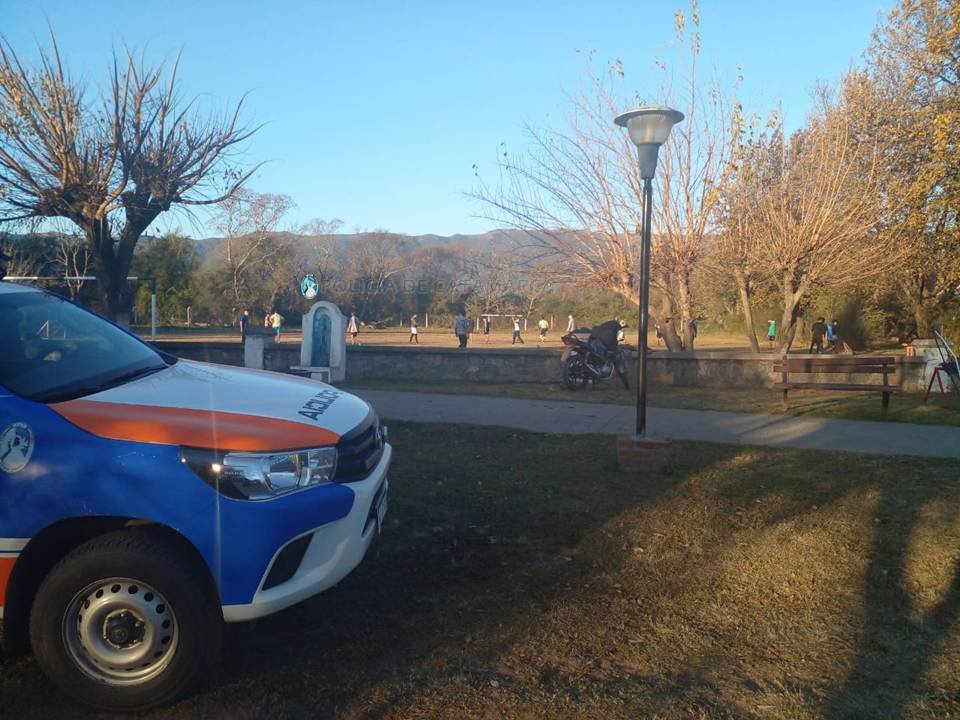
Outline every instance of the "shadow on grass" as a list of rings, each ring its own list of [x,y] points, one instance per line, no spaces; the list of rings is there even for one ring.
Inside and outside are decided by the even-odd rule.
[[[389,520],[384,535],[358,569],[333,590],[258,623],[228,627],[220,676],[203,692],[148,718],[585,717],[746,717],[767,715],[805,717],[896,717],[931,692],[924,680],[956,618],[959,595],[956,568],[938,609],[918,620],[907,591],[910,542],[932,504],[945,509],[940,525],[953,528],[959,496],[947,474],[957,463],[685,443],[675,444],[676,462],[662,475],[634,476],[616,470],[611,438],[536,435],[497,428],[398,424],[391,428],[396,450]],[[0,672],[0,695],[11,718],[91,717],[49,690],[31,661],[21,660]],[[821,594],[825,585],[862,579],[849,604],[830,595],[780,595],[784,565]],[[812,655],[822,666],[800,672],[796,661],[815,652],[815,640],[829,634],[840,637]],[[792,644],[776,638],[784,614],[800,629]],[[849,624],[849,631],[817,616],[824,602]],[[943,537],[956,540],[956,527]]]
[[[937,493],[904,493],[889,487],[882,489],[875,517],[876,528],[864,585],[864,623],[855,666],[844,685],[831,699],[825,716],[829,718],[844,718],[865,716],[898,718],[908,716],[911,703],[938,694],[937,688],[927,687],[927,673],[944,646],[960,614],[960,564],[954,562],[950,578],[938,601],[925,612],[916,606],[915,598],[908,588],[915,583],[908,573],[910,543],[925,506],[943,498]],[[954,505],[954,512],[946,524],[954,524],[958,508]]]

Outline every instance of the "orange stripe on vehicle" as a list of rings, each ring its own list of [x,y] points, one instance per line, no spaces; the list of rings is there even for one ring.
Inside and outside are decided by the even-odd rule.
[[[0,607],[4,607],[8,581],[17,559],[16,557],[0,557]]]
[[[339,435],[323,428],[312,427],[304,423],[235,413],[82,400],[71,400],[49,406],[69,421],[92,434],[111,439],[186,446],[223,450],[248,451],[271,451],[302,448],[333,444],[339,440]]]

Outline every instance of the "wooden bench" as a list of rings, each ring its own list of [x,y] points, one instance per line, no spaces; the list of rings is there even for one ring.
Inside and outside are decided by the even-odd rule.
[[[773,387],[782,390],[784,408],[788,406],[788,391],[799,389],[847,391],[869,391],[882,393],[882,407],[885,414],[889,405],[890,394],[900,390],[889,383],[889,376],[896,372],[896,361],[894,357],[837,356],[833,357],[792,357],[784,356],[774,362],[774,371],[781,373],[782,380]],[[827,383],[790,381],[788,375],[797,373],[812,374],[882,374],[882,384]]]

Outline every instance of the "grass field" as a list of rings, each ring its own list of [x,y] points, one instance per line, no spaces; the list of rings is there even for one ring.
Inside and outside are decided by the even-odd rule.
[[[784,411],[781,392],[769,389],[727,389],[692,387],[652,387],[648,393],[648,406],[722,411],[801,415],[826,418],[904,422],[923,424],[960,425],[960,397],[950,396],[945,407],[936,396],[925,404],[921,394],[913,393],[892,394],[887,415],[883,415],[879,394],[871,392],[791,391],[789,407]],[[342,384],[343,388],[369,389],[541,399],[569,402],[592,402],[634,405],[636,401],[636,390],[626,390],[616,381],[603,382],[594,388],[572,393],[558,383],[510,383],[498,384],[434,381],[426,382],[366,380]]]
[[[228,629],[222,670],[199,695],[144,716],[152,720],[278,718],[528,718],[947,718],[960,716],[960,575],[960,463],[948,461],[677,443],[666,471],[650,477],[625,475],[615,468],[612,438],[544,436],[493,428],[396,424],[391,429],[396,451],[389,519],[383,536],[359,569],[333,590],[269,619]],[[29,657],[0,664],[3,718],[99,718],[73,706],[48,687]]]

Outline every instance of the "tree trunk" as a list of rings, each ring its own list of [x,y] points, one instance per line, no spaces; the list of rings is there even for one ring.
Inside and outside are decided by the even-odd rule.
[[[683,349],[681,340],[675,331],[673,324],[673,307],[672,300],[667,292],[660,290],[660,305],[659,309],[648,308],[650,320],[659,323],[661,334],[670,352],[681,352]],[[638,303],[638,290],[628,284],[615,286],[611,288],[623,297],[634,303]],[[638,327],[640,321],[638,313]]]
[[[660,306],[657,312],[656,318],[660,326],[660,331],[670,352],[683,352],[683,347],[682,342],[675,330],[673,322],[673,303],[669,293],[661,290],[660,297]]]
[[[932,331],[930,319],[931,315],[928,300],[928,296],[925,292],[927,286],[926,277],[917,277],[915,280],[915,286],[912,293],[908,291],[908,299],[910,307],[916,326],[917,338],[928,338],[932,336]]]
[[[752,300],[750,284],[745,274],[742,269],[738,268],[734,270],[734,275],[739,292],[745,326],[745,333],[750,343],[752,352],[759,353],[760,349],[755,326],[752,308]]]
[[[681,317],[681,331],[683,339],[683,346],[687,351],[692,352],[694,348],[695,337],[692,330],[693,318],[692,296],[690,286],[690,279],[688,273],[681,273],[678,279],[678,289]]]
[[[779,334],[778,354],[783,355],[788,353],[795,337],[797,326],[797,322],[801,314],[801,302],[805,294],[805,288],[803,280],[797,281],[795,271],[785,271],[783,275],[783,293],[784,303]]]
[[[114,244],[109,227],[105,223],[95,222],[83,228],[85,237],[91,252],[94,274],[97,279],[97,290],[102,312],[106,317],[126,328],[130,322],[130,313],[134,297],[126,279],[129,265],[123,266],[114,253]]]

